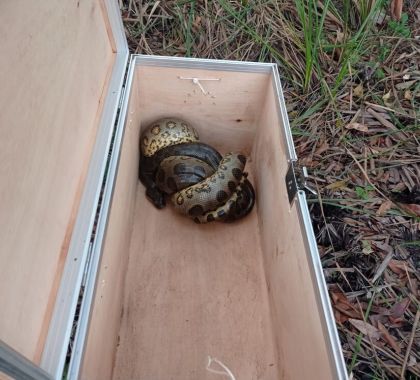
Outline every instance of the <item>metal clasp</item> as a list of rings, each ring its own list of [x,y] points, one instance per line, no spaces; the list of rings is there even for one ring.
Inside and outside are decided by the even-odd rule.
[[[290,160],[288,170],[285,178],[287,191],[290,205],[292,204],[299,190],[302,190],[308,193],[315,195],[317,194],[315,190],[310,187],[307,183],[307,179],[308,175],[306,167],[298,167],[297,160]]]

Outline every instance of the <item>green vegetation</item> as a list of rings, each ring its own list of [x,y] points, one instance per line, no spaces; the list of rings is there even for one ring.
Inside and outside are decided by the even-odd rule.
[[[370,196],[369,192],[373,191],[375,189],[370,185],[366,186],[365,188],[357,186],[355,189],[356,193],[360,199],[367,200],[368,200]]]
[[[407,38],[411,37],[411,30],[409,26],[408,25],[408,15],[405,13],[403,13],[400,20],[399,21],[391,20],[388,25],[389,29],[392,31],[394,36],[403,37]]]

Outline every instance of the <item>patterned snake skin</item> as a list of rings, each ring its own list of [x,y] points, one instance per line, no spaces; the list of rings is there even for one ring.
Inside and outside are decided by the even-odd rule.
[[[255,200],[255,192],[247,177],[247,173],[243,172],[246,162],[246,157],[238,153],[228,153],[223,157],[212,147],[199,141],[198,135],[195,129],[182,120],[170,118],[165,118],[155,122],[146,129],[140,139],[140,145],[141,155],[139,173],[139,178],[146,188],[146,195],[157,208],[163,208],[165,204],[165,195],[170,196],[175,209],[179,212],[188,216],[198,223],[205,223],[217,220],[228,222],[242,218],[252,210]]]

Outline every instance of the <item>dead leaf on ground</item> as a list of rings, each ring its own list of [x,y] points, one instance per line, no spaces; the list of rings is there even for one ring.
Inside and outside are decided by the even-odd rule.
[[[392,201],[388,200],[386,200],[381,204],[376,213],[377,216],[382,216],[392,207],[393,203]]]
[[[337,312],[336,319],[340,321],[341,323],[346,321],[350,318],[358,319],[362,317],[361,311],[356,308],[355,305],[350,302],[345,294],[339,291],[335,291],[330,293],[333,304],[334,311]]]
[[[388,317],[386,315],[382,314],[373,314],[375,315],[370,315],[369,320],[374,323],[378,323],[380,320],[383,323],[385,323],[389,321]]]
[[[335,320],[337,324],[341,324],[347,321],[348,319],[349,318],[345,315],[341,313],[337,310],[335,308],[334,313]]]
[[[319,164],[319,161],[313,160],[313,158],[309,156],[307,157],[303,157],[300,161],[302,165],[310,168],[315,167]]]
[[[395,260],[391,260],[388,265],[391,270],[395,273],[399,275],[408,273],[406,271],[407,267],[406,266],[405,261]]]
[[[338,43],[342,43],[344,40],[345,34],[339,30],[337,30],[336,33],[336,42]]]
[[[363,97],[364,92],[363,87],[363,86],[364,85],[360,84],[354,88],[353,91],[353,95],[360,98]]]
[[[382,96],[382,98],[386,106],[390,108],[393,108],[395,98],[394,100],[394,98],[390,89],[390,91]]]
[[[198,15],[195,19],[195,21],[193,23],[193,27],[197,30],[198,30],[201,24],[201,22],[202,18],[199,16]]]
[[[420,216],[420,205],[416,204],[401,204],[400,202],[399,206],[407,211],[408,213],[413,214],[416,216]]]
[[[370,324],[362,320],[354,319],[349,319],[349,322],[358,330],[363,334],[369,336],[373,339],[379,340],[381,336],[381,333],[377,328]]]
[[[399,353],[401,352],[401,348],[400,347],[397,343],[395,339],[389,332],[383,324],[379,321],[378,322],[378,328],[379,330],[382,334],[382,338],[393,348],[395,352]]]
[[[410,300],[409,298],[405,298],[405,299],[399,302],[398,302],[394,305],[393,305],[389,311],[389,316],[391,316],[394,318],[401,318],[404,314],[410,302]]]
[[[390,254],[394,252],[394,251],[393,247],[388,244],[373,240],[372,243],[373,245],[382,251],[387,252],[385,253]]]
[[[415,84],[417,80],[412,80],[410,81],[402,82],[395,85],[396,89],[401,90],[406,90],[408,89]]]
[[[336,189],[341,189],[345,187],[346,187],[347,181],[348,180],[341,180],[343,181],[338,181],[330,184],[325,187],[327,189],[333,190]]]
[[[407,100],[412,100],[412,94],[410,90],[406,90],[404,94],[404,99]]]
[[[354,305],[350,303],[346,295],[340,291],[335,291],[330,293],[331,297],[332,300],[334,304],[341,303],[346,304],[348,309],[354,309]]]
[[[400,328],[404,325],[405,321],[404,318],[394,318],[390,316],[389,315],[389,320],[391,323],[391,327],[396,328]]]
[[[361,313],[353,308],[348,308],[346,304],[341,303],[337,303],[334,307],[335,310],[340,312],[345,320],[347,320],[350,318],[358,319],[362,317]]]
[[[360,123],[354,122],[349,124],[344,128],[349,129],[351,129],[360,131],[364,132],[368,132],[368,126],[365,125]]]
[[[329,149],[329,145],[325,140],[317,149],[315,152],[316,155],[320,155]]]
[[[373,251],[371,242],[368,240],[362,240],[362,253],[366,255],[368,255],[372,253]]]

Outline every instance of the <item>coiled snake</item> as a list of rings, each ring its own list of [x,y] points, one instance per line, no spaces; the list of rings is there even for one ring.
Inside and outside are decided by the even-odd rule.
[[[170,118],[165,118],[152,123],[142,134],[140,141],[140,148],[141,156],[140,160],[139,177],[146,188],[146,195],[157,208],[163,208],[166,204],[165,195],[170,196],[175,209],[181,213],[190,217],[197,223],[205,223],[217,220],[227,222],[239,219],[247,215],[253,208],[255,201],[255,193],[252,185],[247,178],[247,173],[243,171],[246,163],[246,157],[239,153],[229,153],[223,156],[212,147],[199,141],[199,137],[195,129],[182,120]]]

